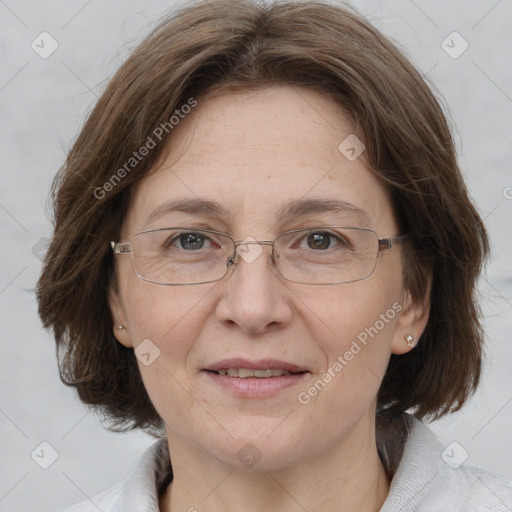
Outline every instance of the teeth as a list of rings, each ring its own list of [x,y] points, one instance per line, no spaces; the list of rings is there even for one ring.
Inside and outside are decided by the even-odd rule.
[[[285,370],[277,369],[256,370],[250,369],[241,368],[239,369],[235,369],[219,370],[217,373],[220,375],[225,375],[233,377],[246,378],[254,377],[261,378],[267,378],[286,375],[291,375],[291,373]]]
[[[254,370],[253,373],[255,377],[261,378],[272,377],[272,370],[268,369],[269,370]]]

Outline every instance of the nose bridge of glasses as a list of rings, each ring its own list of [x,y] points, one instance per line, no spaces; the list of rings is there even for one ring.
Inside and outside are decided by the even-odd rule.
[[[253,239],[254,240],[249,240],[245,239],[247,240],[238,241],[234,241],[235,250],[234,253],[240,255],[240,252],[244,251],[243,249],[239,249],[240,246],[249,245],[254,245],[259,246],[266,245],[271,246],[272,250],[273,253],[274,251],[274,241],[267,241],[269,240],[260,241]]]
[[[248,240],[244,240],[240,241],[235,241],[235,246],[238,247],[239,245],[246,244],[254,244],[261,245],[259,244],[267,245],[271,245],[271,246],[275,243],[272,241],[266,241]]]
[[[233,240],[234,244],[234,251],[233,255],[226,260],[226,264],[228,268],[232,265],[238,263],[240,258],[246,262],[251,263],[257,259],[260,254],[257,252],[252,252],[252,254],[241,254],[247,252],[243,249],[239,249],[240,246],[248,246],[246,245],[260,246],[264,245],[271,246],[272,250],[269,260],[275,264],[278,257],[274,257],[274,241],[264,240],[256,240],[254,239],[250,240],[246,240],[238,241]],[[263,249],[260,250],[263,252]]]

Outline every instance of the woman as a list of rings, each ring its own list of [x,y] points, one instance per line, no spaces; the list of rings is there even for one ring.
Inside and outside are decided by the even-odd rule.
[[[55,231],[38,286],[39,311],[45,327],[53,329],[60,355],[62,379],[77,389],[81,400],[108,415],[117,429],[141,428],[165,436],[148,450],[126,481],[71,510],[133,511],[222,510],[352,510],[356,511],[507,510],[512,507],[512,485],[482,470],[456,466],[421,420],[459,410],[477,386],[481,370],[482,332],[474,296],[475,282],[488,249],[486,230],[467,194],[457,163],[451,135],[439,104],[417,71],[386,38],[355,13],[324,2],[291,2],[262,6],[248,0],[218,0],[192,5],[165,21],[142,43],[111,80],[75,143],[55,184]]]

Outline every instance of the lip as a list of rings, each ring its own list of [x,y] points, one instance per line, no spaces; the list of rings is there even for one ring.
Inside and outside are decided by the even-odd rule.
[[[257,370],[276,369],[280,369],[294,373],[303,372],[307,371],[306,369],[297,365],[283,361],[272,359],[264,359],[256,361],[252,361],[242,358],[231,358],[229,359],[224,359],[207,367],[203,370],[218,371],[233,368],[243,368]]]
[[[310,373],[304,368],[294,364],[282,361],[271,359],[265,359],[256,361],[252,361],[241,358],[231,358],[222,360],[209,366],[202,371],[205,376],[225,390],[237,397],[248,398],[264,398],[274,395],[283,390],[300,382]],[[268,378],[249,377],[245,378],[233,377],[225,375],[220,375],[213,372],[232,368],[243,368],[256,370],[277,369],[285,370],[294,374]]]

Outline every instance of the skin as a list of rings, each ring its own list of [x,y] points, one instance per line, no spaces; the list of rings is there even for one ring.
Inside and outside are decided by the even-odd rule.
[[[110,296],[114,333],[121,344],[135,348],[147,337],[160,349],[160,356],[149,366],[138,363],[146,389],[166,426],[175,478],[160,501],[160,510],[255,511],[275,509],[285,512],[338,510],[363,512],[380,510],[390,486],[377,452],[375,438],[376,396],[391,354],[402,354],[412,349],[403,338],[410,333],[418,340],[428,320],[428,304],[413,302],[402,284],[402,246],[381,253],[374,273],[367,279],[351,283],[314,286],[285,281],[272,266],[268,245],[252,264],[242,260],[219,282],[190,286],[160,286],[137,279],[131,267],[129,254],[116,258],[117,287]],[[135,232],[152,227],[206,224],[208,228],[225,232],[240,241],[251,235],[257,240],[271,240],[286,230],[332,224],[349,225],[373,229],[381,238],[400,234],[386,186],[365,167],[364,154],[351,163],[338,149],[338,144],[355,131],[350,117],[332,99],[311,90],[278,85],[255,92],[220,94],[199,99],[199,105],[176,127],[161,163],[139,183],[122,229],[121,241],[128,241]],[[301,383],[266,398],[239,398],[211,382],[201,370],[207,365],[224,358],[237,356],[249,359],[274,358],[297,364],[310,371]],[[313,385],[364,330],[375,323],[397,301],[403,308],[306,406],[298,402],[297,394]],[[321,213],[277,223],[275,212],[286,200],[304,198],[343,199],[367,211],[368,223],[347,214]],[[168,213],[147,224],[149,213],[170,199],[196,198],[215,200],[233,214],[228,218],[199,216],[181,212]],[[236,455],[249,441],[261,452],[261,459],[250,469]],[[119,322],[127,329],[116,329]]]

